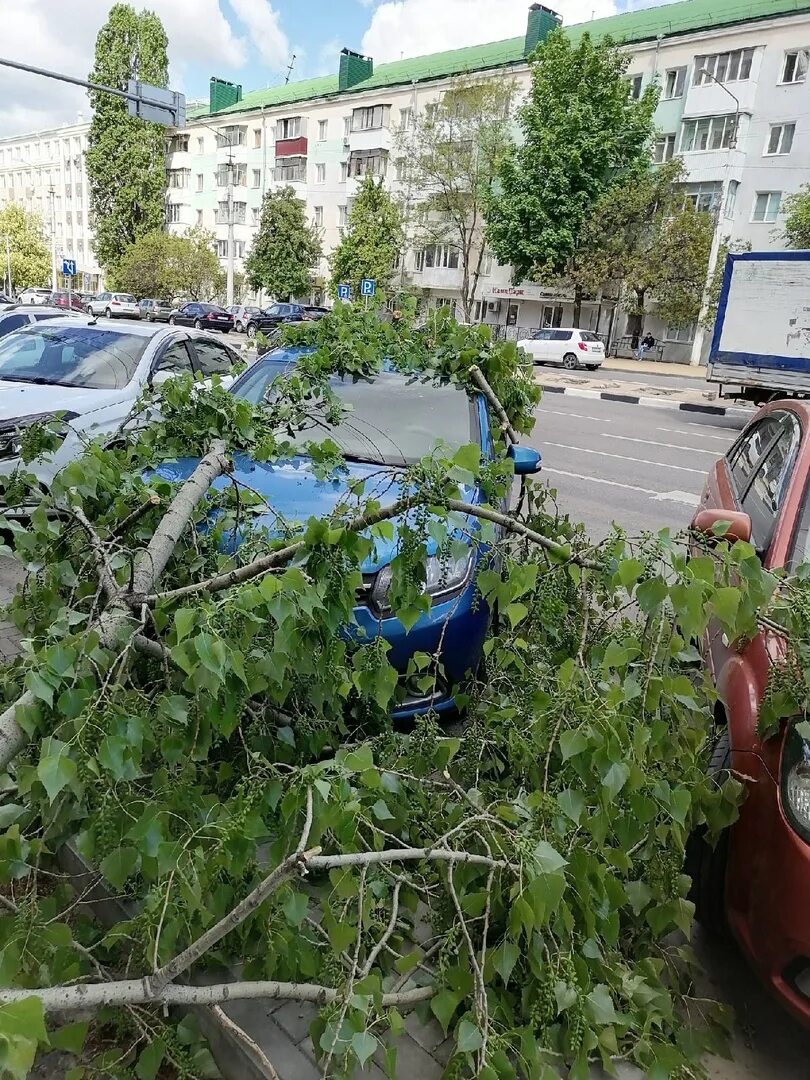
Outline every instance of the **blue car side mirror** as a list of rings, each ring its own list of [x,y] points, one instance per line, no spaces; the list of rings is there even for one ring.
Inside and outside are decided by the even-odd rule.
[[[539,451],[532,448],[511,444],[506,455],[513,461],[515,475],[526,475],[535,473],[541,470],[541,455]]]

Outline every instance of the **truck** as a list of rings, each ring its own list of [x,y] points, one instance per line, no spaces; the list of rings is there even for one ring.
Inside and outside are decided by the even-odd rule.
[[[731,397],[759,404],[782,397],[810,397],[810,251],[744,252],[727,256],[708,364],[707,381],[719,385],[719,397]]]

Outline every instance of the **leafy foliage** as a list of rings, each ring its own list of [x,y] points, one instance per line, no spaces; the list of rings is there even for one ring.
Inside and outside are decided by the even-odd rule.
[[[501,161],[509,146],[513,103],[517,89],[512,81],[501,79],[482,80],[461,78],[439,100],[399,131],[396,148],[404,184],[406,224],[413,242],[422,245],[445,244],[458,250],[461,275],[460,297],[464,320],[471,322],[486,250],[484,209]]]
[[[29,213],[16,203],[11,203],[0,209],[0,235],[9,238],[12,284],[15,290],[19,291],[30,286],[44,286],[49,283],[51,271],[51,258],[41,220],[37,215]]]
[[[318,230],[306,219],[306,204],[297,197],[293,188],[288,186],[266,193],[263,201],[259,228],[245,262],[245,270],[248,282],[255,289],[263,289],[276,299],[283,300],[309,294],[312,274],[321,256],[321,245]]]
[[[608,38],[594,42],[586,32],[575,46],[564,32],[555,29],[530,58],[532,81],[530,96],[517,115],[523,142],[511,149],[499,166],[499,184],[493,188],[487,207],[487,235],[499,262],[513,265],[515,279],[556,277],[565,273],[569,263],[582,244],[581,232],[600,199],[609,191],[650,170],[649,146],[653,135],[653,115],[657,102],[657,91],[650,86],[638,102],[631,99],[624,75],[630,57]]]
[[[353,202],[346,229],[330,257],[333,293],[339,283],[350,283],[354,297],[360,297],[360,283],[363,278],[375,279],[378,289],[386,291],[394,273],[394,261],[402,249],[403,233],[400,210],[382,183],[369,174],[365,176]]]
[[[710,1001],[691,1011],[689,953],[670,934],[689,931],[692,910],[681,868],[686,836],[698,824],[715,834],[735,817],[740,784],[718,786],[703,773],[714,695],[695,669],[694,645],[715,617],[731,639],[756,634],[758,611],[778,600],[776,575],[763,570],[750,545],[718,542],[692,559],[668,531],[631,541],[618,530],[597,548],[558,511],[545,487],[530,487],[505,534],[452,504],[476,474],[492,507],[501,506],[514,479],[503,461],[483,467],[476,446],[436,452],[399,476],[409,512],[398,517],[391,604],[403,620],[430,605],[422,590],[425,529],[449,545],[459,527],[491,553],[476,572],[477,601],[499,611],[499,627],[486,644],[486,675],[460,690],[467,724],[453,736],[428,714],[407,734],[388,719],[400,685],[383,639],[359,640],[349,632],[362,565],[376,538],[393,535],[380,499],[356,484],[329,518],[278,522],[271,534],[248,535],[261,498],[231,478],[227,456],[244,450],[260,461],[281,462],[290,452],[287,436],[329,391],[328,376],[373,377],[386,363],[422,379],[448,378],[473,388],[480,367],[518,429],[530,430],[538,391],[515,346],[490,342],[485,328],[458,326],[444,312],[420,334],[404,318],[383,324],[361,309],[342,307],[317,324],[285,330],[285,339],[314,347],[261,407],[182,377],[162,385],[146,426],[124,430],[107,449],[92,443],[43,496],[23,475],[3,481],[6,506],[41,500],[26,522],[10,514],[2,524],[29,576],[11,611],[28,644],[3,675],[2,696],[9,703],[28,690],[16,714],[31,740],[12,765],[0,804],[0,877],[9,901],[0,919],[2,984],[21,989],[19,1002],[0,989],[0,1031],[15,1075],[24,1075],[36,1047],[46,1042],[41,1003],[55,986],[80,977],[114,993],[102,976],[126,972],[159,995],[180,972],[242,961],[242,980],[275,980],[293,997],[314,982],[323,1007],[311,1033],[325,1071],[348,1075],[404,1028],[403,1010],[420,1000],[455,1041],[448,1075],[548,1077],[559,1063],[583,1078],[589,1061],[623,1056],[655,1076],[701,1077],[700,1053],[722,1048],[727,1016]],[[140,1004],[100,1030],[122,1062],[152,1076],[164,1053],[181,1075],[193,1075],[189,1037]],[[69,841],[134,905],[127,921],[107,929],[82,917],[52,855]],[[198,498],[151,471],[161,460],[204,454]],[[328,477],[342,463],[328,437],[310,451]],[[435,658],[416,653],[410,673],[431,686]],[[235,920],[235,905],[264,883],[263,899]],[[40,429],[26,438],[26,455],[40,453],[49,436]],[[226,540],[237,530],[248,537],[238,552]],[[389,1075],[396,1076],[396,1051],[385,1054]],[[221,922],[228,933],[198,945]]]
[[[785,216],[783,228],[783,238],[788,247],[796,249],[805,249],[810,248],[810,185],[806,184],[794,193],[784,198],[781,205],[781,213]]]
[[[165,176],[164,127],[128,115],[126,101],[103,92],[89,92],[93,117],[89,131],[86,157],[91,219],[94,232],[94,249],[100,265],[105,268],[114,267],[128,246],[145,234],[162,228],[164,222]],[[107,21],[97,35],[94,66],[89,80],[118,89],[126,89],[128,80],[133,79],[164,88],[168,85],[167,37],[159,18],[152,12],[145,10],[138,14],[129,4],[117,3],[111,7]]]
[[[197,300],[210,300],[220,292],[224,285],[224,276],[213,248],[215,236],[199,227],[193,227],[183,237],[155,230],[139,238],[125,250],[109,277],[111,287],[132,293],[140,297],[170,298],[181,297]]]

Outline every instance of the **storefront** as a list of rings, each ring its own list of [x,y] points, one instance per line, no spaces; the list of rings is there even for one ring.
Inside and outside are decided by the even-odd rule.
[[[505,337],[521,336],[525,332],[536,329],[554,327],[569,327],[573,325],[574,302],[573,290],[529,283],[523,283],[515,286],[492,286],[487,289],[482,300],[476,306],[477,321],[502,326]],[[581,329],[587,329],[607,336],[612,318],[614,303],[604,303],[597,299],[583,301],[579,323]]]

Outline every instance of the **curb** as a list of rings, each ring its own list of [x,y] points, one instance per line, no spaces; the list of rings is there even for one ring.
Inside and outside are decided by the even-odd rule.
[[[596,399],[662,409],[673,409],[686,412],[692,412],[718,416],[734,416],[749,417],[753,415],[753,410],[743,407],[712,405],[685,401],[671,400],[607,391],[600,391],[584,388],[544,384],[540,384],[544,393],[563,394],[592,400]]]

